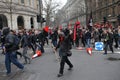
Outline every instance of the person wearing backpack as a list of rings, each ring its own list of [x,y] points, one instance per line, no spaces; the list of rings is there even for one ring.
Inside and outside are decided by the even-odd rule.
[[[5,45],[4,50],[5,54],[4,52],[5,56],[5,66],[7,71],[5,76],[9,76],[11,73],[11,62],[23,71],[24,71],[25,68],[24,67],[18,60],[16,56],[18,56],[16,54],[16,50],[15,46],[16,46],[14,42],[15,40],[15,36],[12,31],[11,32],[9,27],[4,27],[2,30],[3,36],[4,34],[5,38],[4,47]]]
[[[21,41],[20,37],[17,36],[19,35],[17,35],[15,30],[12,30],[10,31],[14,34],[15,38],[14,40],[16,53],[18,55],[21,57],[23,56],[21,52],[17,51],[21,48],[19,46],[20,44],[20,39]]]

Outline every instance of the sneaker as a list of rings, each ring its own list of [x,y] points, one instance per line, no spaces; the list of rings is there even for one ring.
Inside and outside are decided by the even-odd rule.
[[[28,62],[23,62],[24,65],[28,64],[26,63]]]
[[[22,70],[21,68],[21,72],[25,72],[27,69],[25,66]]]
[[[31,62],[31,59],[30,58],[28,64],[32,63]]]
[[[105,55],[107,55],[107,53],[102,54]]]
[[[6,77],[12,76],[11,75],[11,73],[7,74],[4,74],[1,76]]]
[[[59,73],[57,76],[58,77],[60,77],[64,75]]]
[[[71,67],[69,67],[68,70],[72,70],[73,66]]]

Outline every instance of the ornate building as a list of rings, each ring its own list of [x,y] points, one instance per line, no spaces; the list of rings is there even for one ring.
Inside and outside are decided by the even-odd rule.
[[[103,23],[103,18],[106,18],[108,22],[109,20],[110,24],[111,22],[113,26],[116,27],[118,26],[118,21],[119,23],[118,18],[117,16],[120,15],[120,0],[90,0],[88,1],[86,0],[87,6],[87,11],[88,15],[87,16],[88,18],[91,11],[93,15],[93,19],[94,23],[96,22]]]
[[[65,6],[60,10],[61,12],[59,12],[59,16],[60,14],[61,13],[60,19],[61,18],[62,18],[62,22],[61,22],[63,26],[68,26],[66,25],[71,24],[73,26],[77,20],[80,21],[82,26],[85,26],[86,24],[86,12],[85,1],[83,0],[67,0],[67,2]]]
[[[39,0],[0,0],[0,29],[1,29],[6,26],[12,28],[10,29],[15,29],[15,30],[24,28],[29,29],[34,28],[38,28],[37,18],[37,14],[39,14]]]

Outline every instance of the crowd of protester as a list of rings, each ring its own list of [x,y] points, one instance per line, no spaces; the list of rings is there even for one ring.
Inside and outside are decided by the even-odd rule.
[[[120,26],[116,28],[108,28],[110,29],[102,28],[93,28],[91,32],[88,28],[80,27],[81,28],[76,28],[76,32],[74,36],[74,30],[72,29],[67,28],[63,29],[53,28],[55,29],[50,30],[47,32],[44,30],[38,30],[32,29],[28,30],[24,29],[16,31],[14,30],[10,30],[8,27],[3,29],[4,30],[0,31],[0,39],[1,45],[3,52],[1,53],[5,54],[5,63],[7,71],[7,75],[11,73],[11,68],[10,66],[11,62],[17,66],[19,68],[23,70],[24,69],[24,65],[19,62],[16,55],[19,54],[17,55],[23,56],[24,60],[24,64],[30,64],[31,60],[31,58],[27,56],[27,53],[28,49],[32,49],[34,55],[36,53],[36,49],[39,48],[43,54],[45,52],[44,47],[45,43],[49,44],[49,40],[50,38],[51,42],[57,51],[58,47],[59,49],[59,55],[61,58],[60,69],[60,73],[59,71],[58,77],[62,76],[65,62],[68,63],[69,67],[70,70],[73,66],[66,56],[65,54],[64,56],[65,51],[70,51],[68,50],[72,48],[73,47],[69,48],[68,44],[69,45],[76,47],[80,47],[78,46],[85,47],[94,47],[95,42],[103,42],[104,44],[104,54],[107,54],[108,49],[108,45],[113,54],[114,52],[114,48],[119,49],[120,49]],[[23,49],[22,53],[18,51],[21,47]],[[75,36],[75,40],[73,39]]]

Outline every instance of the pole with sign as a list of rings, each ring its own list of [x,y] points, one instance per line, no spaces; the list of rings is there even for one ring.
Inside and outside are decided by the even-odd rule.
[[[104,45],[103,42],[95,42],[95,50],[96,50],[100,51],[104,49]]]

